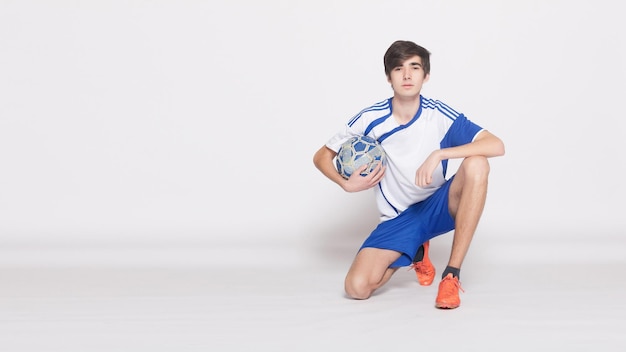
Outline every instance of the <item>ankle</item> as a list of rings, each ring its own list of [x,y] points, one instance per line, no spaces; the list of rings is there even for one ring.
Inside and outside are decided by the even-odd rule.
[[[419,262],[423,260],[424,256],[424,247],[422,244],[418,249],[417,253],[416,254],[413,259],[413,262]]]
[[[446,277],[450,272],[454,278],[455,276],[459,281],[460,279],[460,268],[450,267],[452,266],[447,266],[443,272],[442,275],[442,279]]]

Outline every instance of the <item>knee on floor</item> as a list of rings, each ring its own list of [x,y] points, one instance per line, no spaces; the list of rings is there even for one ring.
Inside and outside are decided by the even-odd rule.
[[[364,278],[358,278],[360,277],[354,278],[346,278],[345,285],[345,291],[348,296],[354,299],[367,299],[370,297],[374,290],[368,280]]]

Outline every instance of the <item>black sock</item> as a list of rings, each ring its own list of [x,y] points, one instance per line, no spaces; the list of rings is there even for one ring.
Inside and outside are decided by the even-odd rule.
[[[423,260],[424,254],[424,247],[422,244],[418,249],[418,250],[414,258],[413,257],[413,262],[418,262]]]
[[[447,266],[442,275],[442,279],[444,278],[450,273],[455,277],[460,280],[460,269],[449,266]]]

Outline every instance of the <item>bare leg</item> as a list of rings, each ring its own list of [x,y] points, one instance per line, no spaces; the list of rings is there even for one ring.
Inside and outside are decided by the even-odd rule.
[[[465,159],[460,166],[450,187],[449,198],[449,210],[452,216],[455,220],[455,228],[450,258],[447,265],[460,269],[467,252],[481,216],[485,205],[490,167],[486,157],[474,156]]]
[[[366,299],[370,297],[374,291],[384,285],[398,268],[389,268],[389,265],[399,258],[401,254],[395,251],[375,248],[362,248],[355,258],[345,280],[345,291],[351,298],[358,299]]]

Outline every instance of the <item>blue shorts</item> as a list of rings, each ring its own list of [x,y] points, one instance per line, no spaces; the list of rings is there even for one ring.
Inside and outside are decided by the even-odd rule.
[[[454,177],[452,177],[434,193],[428,199],[412,205],[395,218],[381,222],[364,242],[361,248],[376,248],[393,250],[401,253],[400,257],[388,267],[392,268],[409,266],[419,247],[425,242],[437,236],[454,230],[454,220],[448,210],[449,187]]]

